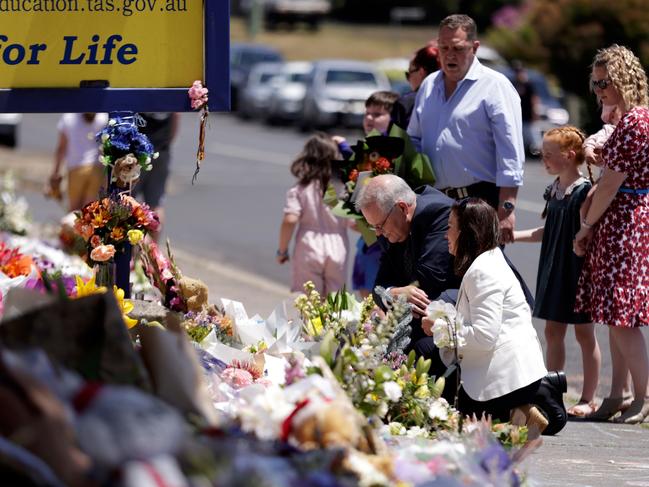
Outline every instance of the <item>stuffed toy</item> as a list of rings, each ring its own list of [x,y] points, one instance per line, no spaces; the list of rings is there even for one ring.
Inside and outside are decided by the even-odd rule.
[[[200,280],[187,277],[182,277],[179,281],[179,285],[183,301],[185,301],[188,312],[194,312],[199,313],[210,309],[208,302],[208,286]]]
[[[114,161],[116,162],[112,172],[112,178],[116,183],[118,187],[125,188],[129,188],[136,183],[140,176],[141,170],[137,157],[134,154],[130,153]]]

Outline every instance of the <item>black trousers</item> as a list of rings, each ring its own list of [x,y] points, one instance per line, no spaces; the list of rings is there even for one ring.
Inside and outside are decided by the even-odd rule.
[[[479,418],[483,415],[491,415],[493,419],[497,419],[503,422],[509,421],[510,415],[510,411],[515,408],[526,404],[533,403],[535,397],[541,382],[540,379],[531,384],[494,399],[486,401],[478,401],[471,398],[461,386],[458,398],[458,409],[464,415],[470,416],[474,414]]]

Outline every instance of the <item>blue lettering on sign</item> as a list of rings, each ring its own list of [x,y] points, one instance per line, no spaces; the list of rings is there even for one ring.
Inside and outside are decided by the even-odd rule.
[[[58,64],[65,65],[94,65],[98,64],[111,65],[115,60],[118,64],[127,65],[137,62],[138,48],[134,43],[123,43],[123,36],[116,34],[109,35],[103,43],[101,38],[97,33],[91,36],[91,42],[84,46],[78,43],[78,37],[73,35],[63,37],[64,43],[64,53]],[[36,65],[40,64],[39,54],[47,50],[47,45],[43,43],[37,43],[26,46],[16,42],[11,42],[7,35],[0,34],[0,59],[3,64],[13,66],[21,64]]]
[[[17,43],[13,43],[5,45],[3,43],[9,42],[9,38],[6,35],[0,34],[0,49],[2,52],[1,56],[2,62],[8,65],[16,65],[22,63],[26,56],[27,51],[23,45]],[[29,58],[26,63],[29,64],[40,64],[40,61],[38,57],[40,52],[46,50],[46,44],[33,44],[28,47],[30,53]]]
[[[96,64],[113,64],[113,52],[116,51],[115,56],[118,63],[126,65],[131,64],[137,60],[138,49],[136,45],[131,43],[126,43],[118,47],[118,42],[123,40],[121,35],[113,34],[109,36],[104,43],[100,46],[100,36],[96,34],[91,37],[92,43],[88,44],[85,48],[76,46],[78,36],[64,36],[65,46],[63,58],[59,62],[59,64],[85,64],[89,65]]]

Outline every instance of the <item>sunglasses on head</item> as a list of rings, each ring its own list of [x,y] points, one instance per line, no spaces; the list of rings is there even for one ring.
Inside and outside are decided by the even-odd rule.
[[[611,86],[612,80],[610,79],[603,79],[599,80],[591,80],[590,84],[592,89],[598,88],[604,90],[602,89],[606,89],[610,84]]]

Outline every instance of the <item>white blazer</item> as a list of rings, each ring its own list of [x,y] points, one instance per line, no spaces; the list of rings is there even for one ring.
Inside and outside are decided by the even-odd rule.
[[[478,256],[471,265],[462,279],[456,309],[464,317],[464,324],[460,332],[467,344],[459,349],[463,388],[473,400],[485,401],[497,398],[530,384],[547,375],[540,343],[532,323],[531,313],[520,284],[506,261],[500,249],[496,248]]]

